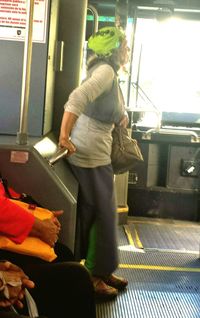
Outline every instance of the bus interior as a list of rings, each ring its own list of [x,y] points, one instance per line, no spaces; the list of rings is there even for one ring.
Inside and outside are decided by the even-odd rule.
[[[64,105],[71,91],[84,79],[86,61],[88,52],[87,43],[89,36],[103,26],[120,25],[125,31],[130,51],[130,59],[125,71],[119,74],[120,84],[124,97],[129,118],[129,128],[132,138],[136,139],[142,151],[144,162],[128,172],[115,176],[115,190],[117,199],[119,266],[118,273],[128,279],[129,283],[127,290],[121,293],[117,300],[96,304],[97,318],[180,318],[200,318],[200,312],[200,150],[200,88],[199,84],[200,62],[200,4],[199,0],[53,0],[38,1],[27,0],[30,5],[28,23],[22,19],[22,10],[14,14],[2,10],[4,1],[0,0],[0,49],[1,53],[0,66],[1,85],[0,90],[0,173],[16,191],[30,195],[42,206],[52,210],[64,209],[64,213],[60,219],[62,228],[59,240],[66,245],[76,254],[76,214],[78,187],[77,182],[68,168],[62,154],[58,153],[58,136]],[[30,14],[34,7],[34,18]]]

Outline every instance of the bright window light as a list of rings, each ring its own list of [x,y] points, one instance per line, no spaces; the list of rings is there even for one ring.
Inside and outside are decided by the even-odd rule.
[[[200,70],[200,43],[199,39],[200,29],[200,21],[196,21],[171,18],[161,22],[155,19],[149,19],[137,18],[137,24],[135,38],[132,72],[132,83],[130,100],[129,105],[130,108],[145,108],[150,110],[157,109],[161,111],[173,112],[200,113],[200,82],[199,78]]]

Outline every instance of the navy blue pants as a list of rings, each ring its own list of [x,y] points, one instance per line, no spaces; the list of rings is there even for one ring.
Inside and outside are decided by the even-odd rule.
[[[72,165],[70,165],[73,173],[79,184],[78,202],[77,206],[78,222],[77,244],[76,251],[78,251],[81,258],[86,258],[89,244],[89,235],[92,225],[95,224],[96,237],[94,267],[92,274],[96,276],[105,276],[109,275],[116,270],[118,263],[117,238],[116,224],[117,219],[115,195],[114,191],[113,172],[111,165],[102,166],[95,168],[83,168]]]

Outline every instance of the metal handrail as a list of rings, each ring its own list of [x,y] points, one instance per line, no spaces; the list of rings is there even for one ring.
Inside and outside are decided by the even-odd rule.
[[[164,129],[152,128],[143,133],[143,139],[150,139],[150,137],[152,133],[165,134],[169,134],[184,135],[188,135],[192,137],[193,137],[193,141],[198,142],[199,142],[199,138],[198,134],[193,131],[189,130],[185,130],[169,129]]]
[[[19,131],[17,134],[17,143],[22,145],[27,144],[27,133],[28,111],[29,102],[30,88],[30,79],[31,71],[32,49],[32,42],[33,24],[34,4],[34,0],[27,0],[27,5],[26,28],[26,32],[24,46],[23,72],[22,77],[21,103],[20,114],[20,124]]]
[[[48,163],[51,165],[55,164],[56,162],[62,158],[63,158],[67,155],[68,151],[68,149],[64,148],[59,148],[55,154],[50,158],[48,158]]]
[[[97,32],[98,30],[98,13],[95,7],[94,6],[89,4],[87,8],[92,12],[94,19],[94,28],[93,33]]]

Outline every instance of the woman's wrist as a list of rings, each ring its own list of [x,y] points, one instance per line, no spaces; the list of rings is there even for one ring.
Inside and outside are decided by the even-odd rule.
[[[69,135],[61,135],[59,139],[59,144],[66,143],[70,142],[71,139]]]
[[[34,220],[34,222],[31,230],[29,234],[29,235],[34,237],[41,238],[41,235],[43,226],[43,222],[39,219],[35,217]]]

